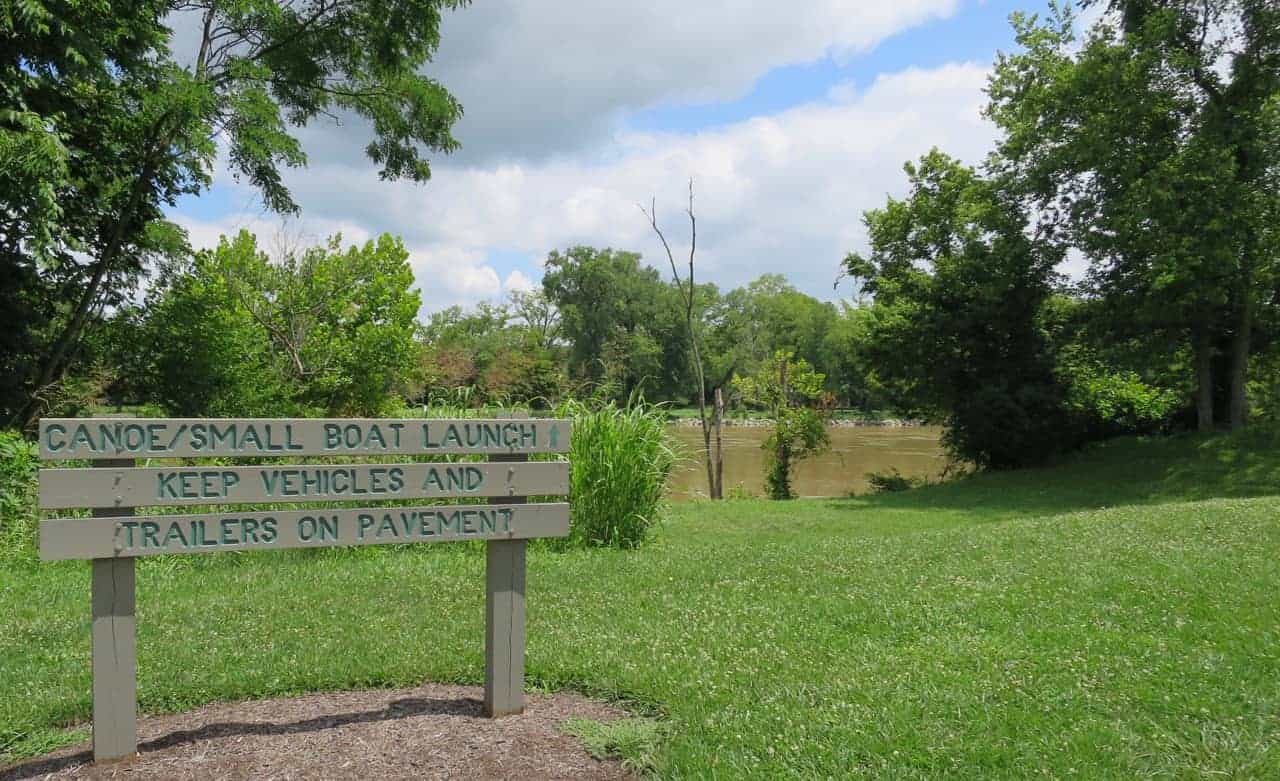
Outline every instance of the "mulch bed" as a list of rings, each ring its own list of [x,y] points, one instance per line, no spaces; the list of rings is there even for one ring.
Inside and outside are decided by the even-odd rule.
[[[630,779],[619,762],[594,760],[575,738],[562,733],[562,725],[571,717],[610,721],[627,715],[617,708],[573,694],[527,695],[525,713],[494,720],[483,717],[481,688],[430,684],[413,689],[368,691],[310,695],[298,698],[214,704],[187,713],[143,718],[138,723],[139,756],[132,760],[94,766],[88,742],[0,768],[0,781],[45,778],[119,779],[185,779],[238,778],[306,779],[383,778],[548,779]]]

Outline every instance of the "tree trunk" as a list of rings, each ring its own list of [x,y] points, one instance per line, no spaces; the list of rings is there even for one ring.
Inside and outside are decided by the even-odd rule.
[[[93,268],[92,276],[83,291],[70,320],[56,342],[50,354],[44,363],[31,391],[31,396],[15,420],[24,430],[31,431],[42,413],[43,394],[50,385],[61,376],[79,343],[87,317],[101,290],[103,281],[121,255],[125,242],[125,227],[139,207],[145,191],[151,185],[152,169],[148,164],[135,180],[124,212],[117,215],[108,240]]]
[[[15,421],[26,431],[32,431],[42,412],[43,394],[62,374],[68,357],[74,352],[73,348],[77,346],[88,314],[101,289],[101,283],[114,257],[105,255],[95,264],[93,274],[84,289],[70,320],[55,344],[53,350],[44,362],[32,388],[30,397]]]
[[[792,498],[792,494],[790,482],[790,443],[786,441],[782,431],[783,419],[788,407],[789,390],[788,383],[788,359],[784,356],[780,362],[780,380],[781,396],[779,406],[775,418],[776,444],[777,450],[776,457],[780,465],[779,474],[783,486],[780,498],[788,499]]]
[[[1252,321],[1252,312],[1251,297],[1247,290],[1241,293],[1237,306],[1237,319],[1231,341],[1230,369],[1229,424],[1231,429],[1243,428],[1248,422],[1249,411],[1247,393],[1248,365],[1250,356]]]
[[[702,429],[709,498],[714,499],[722,498],[718,467],[719,459],[719,423],[715,422],[717,429],[717,452],[713,458],[711,443],[711,422],[708,418],[706,407],[706,376],[698,345],[698,337],[694,316],[696,289],[694,277],[697,236],[696,220],[693,208],[693,178],[689,182],[689,198],[686,212],[690,221],[690,248],[688,262],[687,291],[682,281],[670,246],[656,221],[656,201],[652,201],[648,212],[640,205],[641,211],[649,221],[652,228],[659,238],[670,263],[674,283],[684,299],[686,323],[690,340],[691,360],[696,373],[699,416]]]
[[[716,387],[714,394],[714,414],[713,418],[715,429],[715,476],[713,484],[714,499],[723,499],[723,456],[722,423],[724,411],[724,401],[721,387]]]
[[[704,393],[699,393],[699,416],[703,438],[705,462],[708,484],[708,493],[710,499],[718,499],[713,456],[711,443],[712,427],[707,415]]]
[[[1212,365],[1213,353],[1212,340],[1207,326],[1201,326],[1193,330],[1193,348],[1197,387],[1196,394],[1197,430],[1205,434],[1214,430],[1213,379]]]

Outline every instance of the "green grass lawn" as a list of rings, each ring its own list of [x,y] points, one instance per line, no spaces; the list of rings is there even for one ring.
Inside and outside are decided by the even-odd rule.
[[[984,476],[895,495],[786,503],[756,500],[679,504],[653,544],[639,551],[531,552],[528,582],[528,671],[531,687],[574,689],[631,702],[637,710],[663,719],[655,770],[665,777],[939,777],[1280,777],[1280,452],[1273,438],[1257,436],[1114,442],[1049,469]],[[398,550],[357,550],[146,559],[139,566],[139,698],[145,712],[172,711],[207,702],[327,689],[410,685],[424,680],[482,682],[483,557],[478,546],[454,545]],[[66,726],[84,722],[90,710],[88,564],[82,562],[0,570],[0,741],[12,759],[67,741]]]

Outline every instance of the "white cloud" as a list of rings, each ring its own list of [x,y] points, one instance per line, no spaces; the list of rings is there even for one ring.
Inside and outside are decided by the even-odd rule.
[[[628,5],[577,0],[486,0],[446,17],[440,53],[427,70],[461,98],[467,112],[456,133],[468,150],[461,156],[434,160],[434,178],[424,186],[380,180],[362,152],[369,135],[362,123],[345,117],[343,126],[316,125],[301,132],[312,167],[284,172],[305,217],[285,224],[284,235],[316,243],[336,231],[355,242],[388,230],[405,238],[427,311],[536,286],[546,252],[578,243],[637,250],[666,273],[665,257],[636,205],[656,195],[660,221],[679,254],[686,251],[685,187],[690,176],[696,180],[699,277],[727,287],[779,270],[807,292],[830,298],[841,256],[865,242],[860,214],[905,187],[901,164],[936,146],[971,163],[980,161],[995,133],[979,116],[986,66],[963,64],[884,75],[867,86],[847,83],[833,87],[823,99],[776,114],[690,133],[643,133],[622,131],[621,119],[643,108],[689,101],[723,101],[743,96],[761,76],[781,66],[850,57],[911,26],[954,13],[960,0],[901,0],[890,4],[855,0],[808,0],[799,6],[730,0],[660,0]],[[210,221],[179,217],[198,246],[211,246],[219,235],[245,226],[265,239],[281,233],[281,221],[260,212]],[[222,175],[217,186],[236,203],[249,203],[253,193]]]
[[[424,314],[457,304],[468,304],[498,297],[502,291],[502,284],[496,270],[485,263],[483,251],[444,244],[418,245],[410,244],[410,259],[422,296]]]
[[[316,160],[310,169],[287,174],[305,215],[323,225],[354,225],[371,234],[388,231],[400,234],[415,251],[414,262],[428,307],[498,296],[507,286],[485,259],[493,251],[541,258],[552,249],[579,243],[638,250],[665,270],[665,257],[636,205],[656,195],[660,221],[680,254],[688,231],[683,212],[688,177],[696,179],[696,211],[699,222],[699,276],[725,286],[739,285],[764,272],[782,272],[805,291],[828,298],[844,252],[863,247],[862,211],[883,204],[886,194],[903,192],[906,180],[900,166],[935,146],[968,162],[978,163],[991,145],[995,130],[980,118],[987,67],[973,64],[954,64],[930,70],[912,69],[880,77],[865,91],[840,90],[833,98],[721,128],[689,134],[629,133],[614,136],[612,159],[600,163],[592,154],[534,162],[440,167],[426,186],[380,181],[368,165]],[[519,272],[522,279],[539,272],[532,264]]]
[[[514,269],[508,275],[503,283],[504,291],[508,292],[533,290],[537,286],[535,282],[518,269]]]
[[[731,100],[745,95],[760,77],[777,67],[810,63],[829,57],[843,61],[908,28],[955,13],[960,0],[897,0],[888,3],[863,0],[806,0],[802,3],[761,3],[750,0],[652,0],[642,3],[601,2],[597,0],[484,0],[447,15],[441,29],[441,48],[424,71],[447,87],[461,102],[465,112],[454,133],[463,145],[453,164],[488,164],[498,160],[543,160],[607,143],[625,114],[657,105]],[[340,128],[320,122],[304,132],[305,146],[313,160],[359,160],[369,136],[365,122],[345,117]]]

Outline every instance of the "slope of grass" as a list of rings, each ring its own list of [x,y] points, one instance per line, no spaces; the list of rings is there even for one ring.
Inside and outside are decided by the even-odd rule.
[[[532,686],[574,689],[635,702],[664,719],[664,742],[653,760],[660,775],[674,777],[1082,777],[1280,777],[1280,496],[1280,455],[1269,437],[1251,436],[1114,442],[1049,469],[977,477],[896,495],[783,503],[754,500],[677,505],[655,543],[637,551],[531,552],[528,585],[528,674]],[[146,712],[182,709],[204,702],[340,688],[409,685],[425,679],[477,683],[482,680],[483,558],[472,545],[409,549],[251,554],[145,560],[139,565],[139,695]],[[46,749],[89,714],[88,565],[70,562],[0,570],[0,738],[11,758]]]

